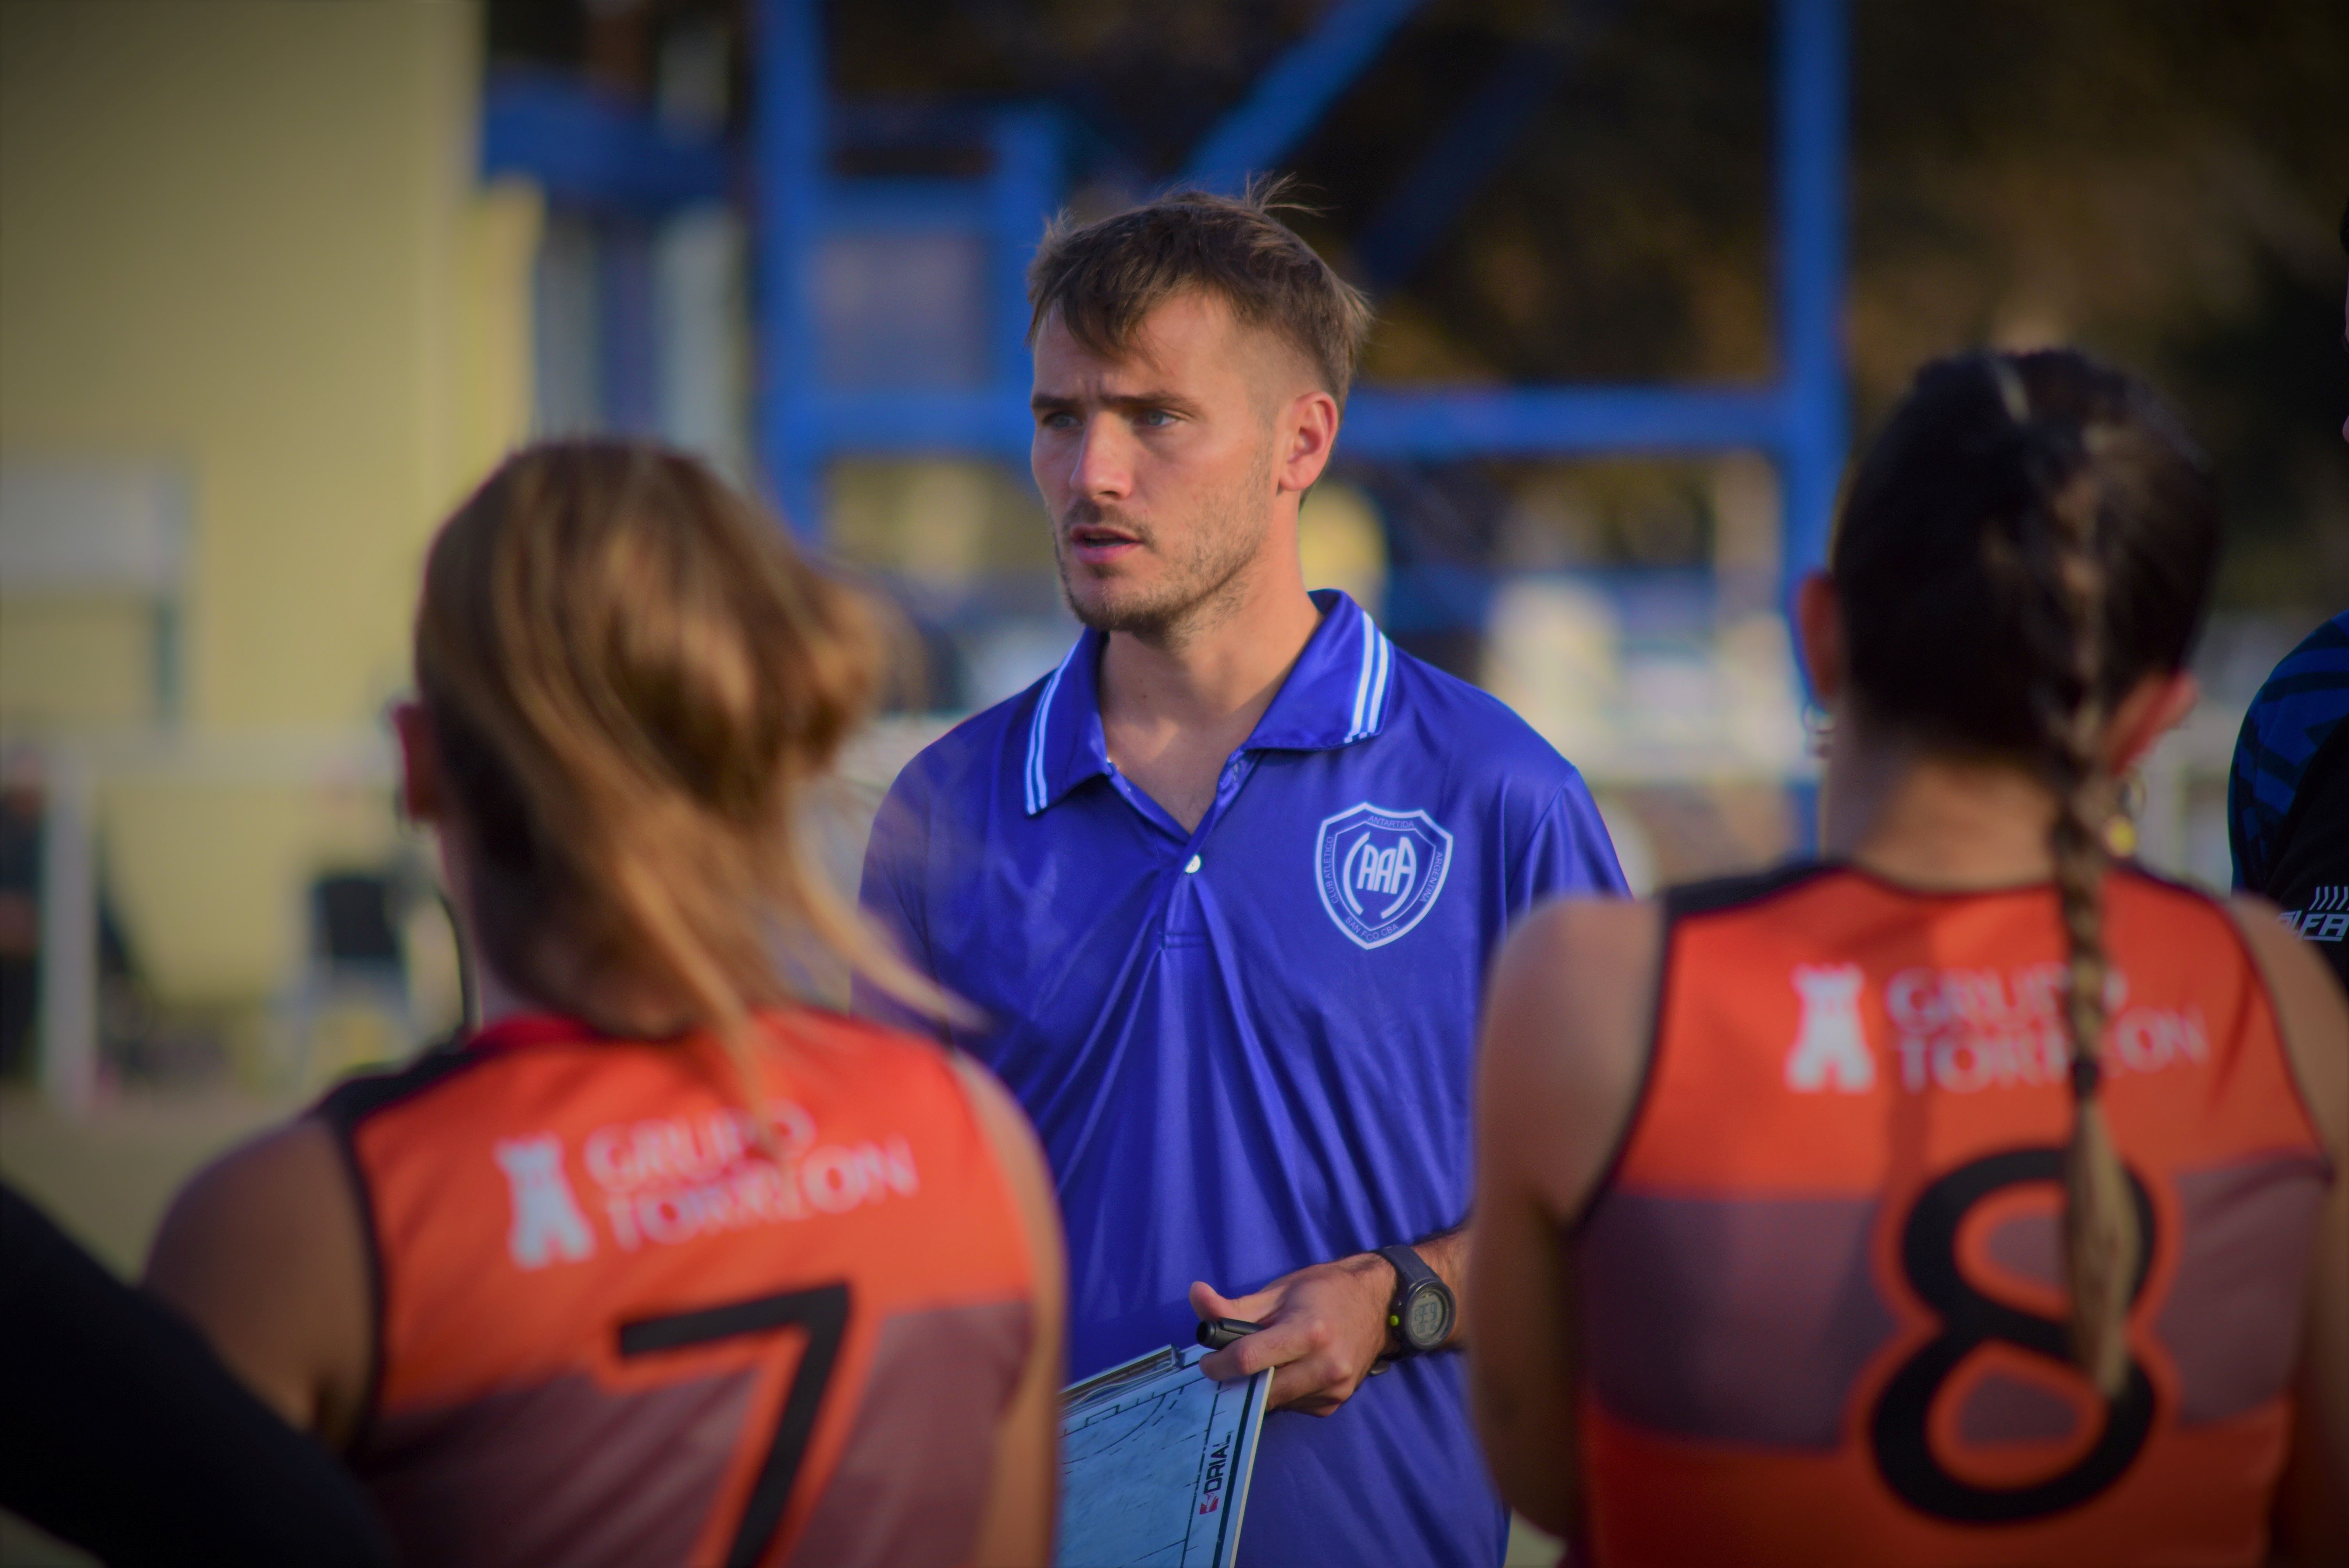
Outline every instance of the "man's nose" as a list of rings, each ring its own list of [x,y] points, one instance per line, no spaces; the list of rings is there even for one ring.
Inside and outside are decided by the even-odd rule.
[[[1075,495],[1085,498],[1121,498],[1130,494],[1132,487],[1132,445],[1112,419],[1098,418],[1088,420],[1072,456],[1070,480]]]

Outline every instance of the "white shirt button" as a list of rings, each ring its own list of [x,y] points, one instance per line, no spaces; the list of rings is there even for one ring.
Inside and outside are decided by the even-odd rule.
[[[1201,869],[1202,861],[1200,855],[1195,853],[1185,865],[1184,869],[1186,873],[1195,873]]]

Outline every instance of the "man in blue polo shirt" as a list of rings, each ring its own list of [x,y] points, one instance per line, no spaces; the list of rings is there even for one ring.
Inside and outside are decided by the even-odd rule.
[[[1464,1277],[1473,1043],[1485,960],[1537,900],[1622,886],[1611,846],[1577,771],[1497,701],[1401,653],[1344,594],[1306,592],[1296,545],[1299,502],[1327,465],[1370,312],[1262,201],[1187,193],[1088,225],[1049,232],[1030,273],[1036,356],[1032,469],[1049,509],[1066,597],[1088,629],[1046,679],[953,730],[906,767],[883,807],[866,858],[863,899],[924,971],[980,1009],[984,1025],[948,1031],[1020,1097],[1050,1154],[1069,1233],[1071,1376],[1191,1337],[1197,1317],[1238,1316],[1265,1326],[1207,1363],[1218,1376],[1277,1367],[1240,1548],[1247,1563],[1498,1563],[1507,1526],[1472,1435],[1457,1355],[1424,1354],[1393,1324],[1404,1291],[1427,1307],[1420,1339],[1448,1337],[1437,1304]]]

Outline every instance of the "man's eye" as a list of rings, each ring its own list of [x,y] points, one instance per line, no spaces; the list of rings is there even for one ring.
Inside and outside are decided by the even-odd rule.
[[[1054,430],[1066,430],[1075,428],[1078,422],[1074,415],[1065,410],[1057,410],[1040,415],[1040,424],[1043,428]]]
[[[1136,423],[1150,428],[1162,428],[1174,422],[1174,417],[1169,410],[1154,408],[1144,410],[1137,416]]]

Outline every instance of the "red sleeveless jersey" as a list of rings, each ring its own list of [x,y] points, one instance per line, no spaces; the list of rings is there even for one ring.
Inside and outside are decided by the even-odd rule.
[[[1955,895],[1909,892],[1851,869],[1811,866],[1666,895],[1667,934],[1649,1078],[1615,1168],[1578,1233],[1586,1393],[1580,1409],[1591,1552],[1597,1563],[2214,1564],[2262,1562],[2270,1505],[2288,1440],[2289,1393],[2317,1212],[2332,1171],[2292,1079],[2264,987],[2231,920],[2213,900],[2129,870],[2108,878],[2103,908],[2112,977],[2104,1099],[2147,1243],[2128,1318],[2128,1382],[2109,1404],[2067,1362],[2057,1224],[2060,1159],[2071,1119],[2062,1002],[2064,946],[2052,888]]]
[[[993,1429],[1027,1361],[1032,1266],[1015,1202],[960,1084],[939,1048],[842,1017],[794,1011],[763,1019],[757,1112],[771,1134],[762,1150],[737,1070],[713,1041],[618,1042],[555,1017],[512,1018],[399,1073],[346,1083],[320,1107],[348,1153],[370,1232],[376,1275],[376,1375],[372,1404],[349,1456],[411,1563],[459,1564],[937,1564],[968,1561],[991,1474]]]

